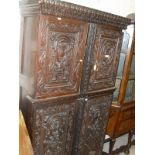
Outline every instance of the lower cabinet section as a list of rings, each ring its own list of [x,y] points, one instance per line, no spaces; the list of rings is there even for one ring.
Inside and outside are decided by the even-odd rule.
[[[42,101],[31,103],[32,104],[33,112],[32,121],[30,124],[32,127],[32,144],[34,148],[34,154],[37,155],[71,155],[72,148],[74,135],[75,125],[75,120],[77,112],[77,100],[75,99],[60,99],[58,100]]]
[[[34,100],[29,97],[29,110],[28,116],[30,121],[28,123],[30,133],[33,147],[35,155],[102,155],[102,150],[104,139],[106,127],[108,119],[110,106],[112,98],[111,94],[108,95],[92,96],[93,97],[83,98],[73,97],[48,100],[41,99]]]

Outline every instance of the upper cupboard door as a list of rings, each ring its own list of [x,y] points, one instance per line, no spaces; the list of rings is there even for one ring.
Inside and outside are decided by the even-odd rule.
[[[37,97],[45,97],[65,95],[75,94],[79,94],[79,89],[82,71],[85,45],[87,34],[88,24],[80,21],[52,16],[41,16],[40,20],[39,31],[39,48],[37,58],[37,72],[36,76],[37,80]]]
[[[119,55],[121,47],[122,41],[122,33],[121,31],[117,31],[113,29],[107,28],[100,25],[97,25],[95,38],[94,39],[94,43],[92,51],[92,56],[91,73],[89,82],[89,86],[88,90],[91,91],[100,90],[106,88],[115,86],[115,81],[117,70],[118,63],[119,59]]]

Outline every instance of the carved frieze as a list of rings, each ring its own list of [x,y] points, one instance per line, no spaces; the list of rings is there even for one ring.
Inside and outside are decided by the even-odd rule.
[[[63,17],[72,18],[76,19],[81,20],[92,23],[105,24],[111,25],[120,28],[126,28],[126,26],[130,23],[130,19],[125,18],[117,15],[117,16],[110,13],[105,12],[97,10],[83,6],[62,1],[54,0],[32,0],[29,2],[26,1],[28,0],[22,0],[20,3],[21,13],[24,15],[34,14],[38,14],[53,15]]]

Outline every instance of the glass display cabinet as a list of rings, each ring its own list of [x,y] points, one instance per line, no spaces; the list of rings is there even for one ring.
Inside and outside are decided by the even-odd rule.
[[[129,134],[128,138],[128,142],[126,146],[124,147],[124,151],[127,155],[129,153],[129,149],[131,145],[131,141],[135,126],[135,47],[134,49],[135,43],[134,24],[130,25],[129,25],[127,29],[123,32],[124,34],[122,48],[121,50],[119,63],[115,85],[116,89],[113,96],[113,102],[111,108],[108,125],[106,133],[110,138],[106,140],[105,141],[105,142],[110,141],[109,151],[109,155],[111,155],[113,150],[113,149],[116,139],[124,134]]]

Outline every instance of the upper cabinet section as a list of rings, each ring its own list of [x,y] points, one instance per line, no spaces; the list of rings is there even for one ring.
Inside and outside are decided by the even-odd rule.
[[[79,88],[82,71],[84,56],[84,51],[87,33],[87,23],[81,22],[74,20],[69,20],[65,18],[56,17],[48,16],[41,16],[40,20],[39,35],[39,48],[36,61],[37,61],[37,96],[57,96],[71,94],[79,92]]]
[[[103,26],[99,25],[98,25],[96,30],[96,34],[92,51],[92,62],[91,73],[89,83],[89,91],[93,91],[103,89],[110,87],[112,87],[115,85],[115,81],[118,63],[122,40],[122,32],[107,28]]]
[[[21,39],[20,58],[21,60],[20,84],[28,93],[32,98],[40,98],[76,95],[80,95],[81,94],[103,89],[114,86],[119,55],[122,39],[122,29],[125,29],[130,22],[130,19],[129,19],[104,12],[73,4],[60,1],[49,0],[43,1],[31,0],[21,0],[20,5],[22,18],[21,29]]]

